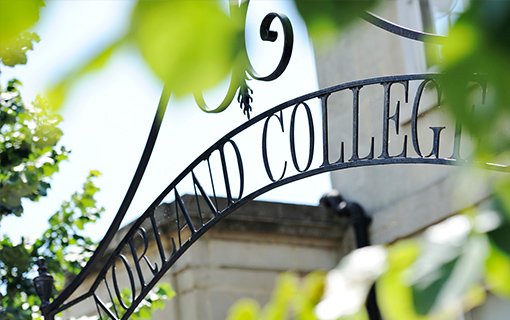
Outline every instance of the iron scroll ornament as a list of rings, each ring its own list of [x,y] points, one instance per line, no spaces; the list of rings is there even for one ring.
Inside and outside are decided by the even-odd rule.
[[[214,108],[210,108],[203,97],[203,93],[199,92],[194,94],[195,100],[201,110],[208,113],[216,113],[224,111],[232,102],[237,95],[237,101],[247,118],[250,119],[251,106],[253,90],[249,87],[247,81],[252,79],[260,81],[271,81],[277,79],[286,69],[290,61],[292,53],[294,41],[294,36],[292,26],[288,17],[284,14],[271,12],[265,16],[261,23],[259,30],[260,38],[264,41],[275,42],[278,38],[278,32],[271,30],[271,26],[274,20],[279,20],[283,29],[283,48],[281,57],[275,69],[267,75],[260,75],[256,72],[249,59],[244,35],[242,36],[241,43],[242,47],[240,57],[233,67],[230,81],[227,93],[220,104]],[[246,22],[247,1],[240,6],[232,5],[230,8],[232,15],[242,15]]]

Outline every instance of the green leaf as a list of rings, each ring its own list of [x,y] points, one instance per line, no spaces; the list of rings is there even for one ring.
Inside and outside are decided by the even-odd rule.
[[[152,313],[151,309],[145,306],[142,306],[137,313],[138,316],[142,319],[151,319]]]
[[[0,3],[0,48],[8,47],[17,39],[18,35],[30,28],[38,21],[40,8],[45,4],[42,0],[2,0]]]
[[[228,313],[227,320],[255,320],[259,319],[259,314],[260,308],[257,302],[253,300],[249,299],[238,300],[234,306],[232,306]]]
[[[45,102],[41,99],[35,99],[32,108],[27,108],[21,98],[19,81],[11,80],[5,89],[0,87],[0,141],[9,141],[0,145],[0,216],[9,214],[20,215],[23,211],[21,199],[38,200],[41,196],[45,196],[50,186],[48,178],[58,171],[59,162],[67,158],[67,150],[63,147],[56,147],[62,134],[61,130],[56,126],[60,123],[61,117],[48,111]]]
[[[5,65],[10,67],[21,64],[27,64],[27,52],[33,49],[34,43],[40,41],[39,37],[36,33],[30,32],[22,32],[16,39],[12,41],[7,45],[0,45],[0,61]]]
[[[312,272],[305,277],[302,282],[299,290],[297,294],[294,299],[294,306],[297,319],[302,320],[316,320],[315,311],[315,307],[321,299],[324,293],[325,283],[326,274],[323,272],[316,271],[318,272]]]
[[[485,278],[488,285],[490,291],[498,295],[502,296],[506,298],[510,298],[510,257],[499,249],[493,245],[490,249],[488,257],[486,261],[486,269]]]
[[[417,313],[421,315],[428,315],[432,310],[432,308],[435,304],[439,294],[449,279],[458,261],[458,257],[453,257],[452,260],[439,266],[433,273],[428,275],[412,286],[413,304]]]
[[[443,47],[443,62],[440,67],[446,75],[443,85],[446,103],[455,117],[463,127],[465,133],[469,133],[474,143],[475,149],[475,156],[482,161],[494,161],[494,157],[507,153],[510,148],[510,134],[507,129],[507,125],[510,118],[510,110],[508,106],[510,102],[510,76],[508,72],[510,65],[508,58],[510,51],[510,42],[506,40],[510,31],[510,6],[507,1],[483,1],[477,0],[470,2],[470,7],[457,21],[451,29],[449,36]],[[482,100],[482,91],[479,85],[475,85],[472,81],[472,74],[482,74],[488,85],[487,97]]]
[[[420,247],[417,240],[409,240],[399,242],[389,247],[388,252],[388,270],[381,276],[376,285],[378,301],[381,311],[385,319],[400,320],[411,320],[426,319],[414,312],[414,306],[411,288],[407,282],[406,275],[406,271],[416,260],[420,251]]]
[[[493,204],[497,213],[500,215],[502,221],[500,225],[495,229],[487,233],[488,236],[492,244],[497,247],[501,250],[508,255],[510,255],[510,210],[508,198],[508,183],[507,181],[499,185],[497,189],[497,194]]]
[[[507,176],[503,178],[496,183],[494,187],[496,195],[496,211],[501,214],[504,220],[510,220],[510,180]]]
[[[220,6],[219,1],[187,1],[172,0],[168,1],[139,1],[133,13],[131,31],[134,40],[151,69],[161,80],[167,84],[172,92],[179,96],[205,90],[214,86],[226,77],[236,62],[243,37],[243,21],[229,16]]]

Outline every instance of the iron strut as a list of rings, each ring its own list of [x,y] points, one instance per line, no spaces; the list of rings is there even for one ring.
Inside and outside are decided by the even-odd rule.
[[[338,216],[344,217],[348,217],[355,233],[356,247],[359,248],[365,247],[370,245],[369,234],[369,228],[372,218],[366,214],[362,206],[355,202],[348,201],[343,198],[338,191],[334,190],[324,195],[320,200],[320,203],[327,208],[331,208]],[[366,308],[370,320],[382,320],[379,308],[378,308],[375,290],[375,286],[372,286],[368,294],[366,301]]]

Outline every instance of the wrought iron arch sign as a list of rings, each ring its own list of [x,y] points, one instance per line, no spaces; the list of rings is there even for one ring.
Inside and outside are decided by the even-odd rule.
[[[55,315],[85,300],[92,300],[97,308],[99,318],[127,319],[159,280],[175,263],[190,246],[218,222],[251,200],[277,187],[321,173],[359,167],[393,164],[414,164],[459,165],[467,162],[462,156],[461,128],[458,124],[453,128],[439,125],[429,127],[431,150],[424,150],[422,138],[418,131],[420,102],[426,87],[436,91],[438,104],[441,103],[442,90],[441,85],[443,76],[439,74],[413,74],[372,78],[341,84],[306,94],[278,105],[250,119],[228,133],[206,150],[167,186],[130,228],[103,263],[104,256],[120,225],[137,189],[151,155],[170,96],[168,88],[163,91],[150,133],[139,164],[125,197],[113,222],[89,262],[69,285],[50,303],[48,295],[43,296],[42,312],[47,319],[53,319]],[[339,141],[338,149],[340,157],[332,162],[328,130],[328,118],[329,98],[338,94],[346,94],[350,96],[352,115],[352,131],[349,141]],[[360,150],[360,101],[367,87],[379,88],[384,97],[380,106],[382,111],[382,129],[379,133],[381,143],[376,150],[373,136],[369,140],[369,150]],[[236,140],[245,131],[258,129],[260,134],[261,170],[266,176],[266,184],[247,192],[243,152]],[[267,76],[257,76],[250,65],[248,73],[255,79],[265,81],[273,80],[283,73],[289,62],[292,51],[292,28],[288,19],[283,14],[269,13],[262,22],[260,32],[262,40],[275,41],[279,34],[270,30],[272,21],[278,20],[282,23],[285,39],[282,57],[275,70]],[[163,201],[167,196],[173,196],[175,204],[175,235],[169,243],[164,243],[161,238],[156,216],[161,209]],[[384,20],[370,13],[363,17],[371,23],[397,35],[421,41],[430,40],[438,42],[444,41],[443,37],[407,29]],[[224,107],[224,103],[230,104],[237,91],[239,103],[248,114],[251,91],[246,84],[245,72],[237,70],[239,76],[232,77],[240,82],[232,81],[227,97],[215,111]],[[399,152],[393,153],[390,147],[390,136],[399,135],[400,100],[411,101],[410,133],[402,136]],[[271,134],[284,134],[290,154],[287,160],[276,165],[270,161],[271,149],[268,145]],[[199,224],[193,221],[179,191],[185,182],[193,187],[200,216]],[[303,158],[296,150],[296,125],[298,118],[305,119],[304,126],[308,130],[307,147]],[[131,293],[130,301],[122,300],[120,284],[117,280],[119,268],[124,268],[128,276],[127,286]],[[473,76],[473,83],[478,86],[481,100],[485,99],[487,86],[482,76]],[[403,88],[403,94],[391,115],[390,102],[396,86]],[[149,240],[155,242],[159,258],[152,262],[146,255]],[[89,289],[80,295],[75,294],[86,278],[98,270]],[[452,130],[452,149],[442,148],[443,131]],[[216,191],[220,186],[225,190],[227,203],[222,207],[217,202]],[[479,164],[486,169],[508,172],[510,168],[504,165],[490,164]],[[321,117],[313,117],[310,106],[313,102],[321,106]],[[197,103],[203,108],[207,108],[201,94],[196,94]],[[118,299],[121,310],[111,309],[107,305]],[[108,302],[96,292],[101,287],[107,294]],[[41,277],[48,277],[45,267],[40,265]],[[215,165],[221,177],[214,176],[212,169]],[[316,149],[316,143],[320,138],[323,145]],[[198,201],[199,196],[205,200],[205,206]],[[136,250],[136,246],[142,246],[142,253]]]

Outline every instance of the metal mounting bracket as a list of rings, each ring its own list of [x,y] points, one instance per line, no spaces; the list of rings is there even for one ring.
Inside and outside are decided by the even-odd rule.
[[[338,191],[333,190],[323,196],[320,200],[320,204],[331,209],[339,216],[350,218],[350,222],[354,230],[356,242],[356,247],[359,248],[365,247],[370,245],[369,234],[369,227],[373,218],[368,216],[362,206],[355,202],[348,201],[343,198]],[[372,286],[367,296],[366,305],[367,312],[370,320],[381,320],[382,318],[377,303],[376,295],[374,286]]]

